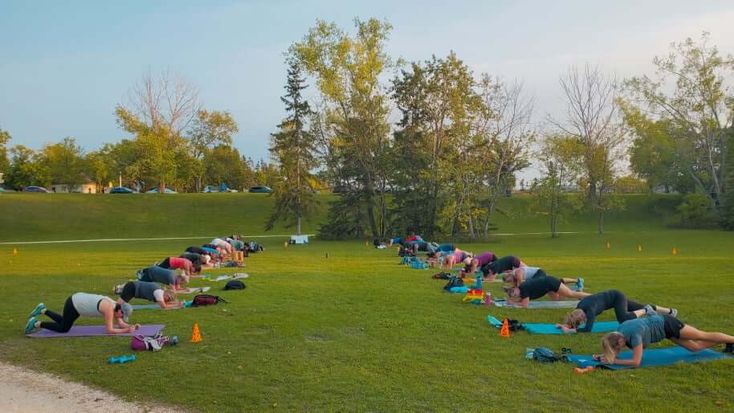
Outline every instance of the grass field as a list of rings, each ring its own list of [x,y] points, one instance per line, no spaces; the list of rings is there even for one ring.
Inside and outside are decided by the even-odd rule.
[[[540,364],[524,360],[525,347],[571,347],[575,353],[598,352],[600,335],[532,336],[520,331],[507,340],[486,325],[487,314],[530,322],[552,322],[562,319],[565,310],[500,310],[461,303],[461,296],[445,294],[430,270],[414,270],[400,265],[394,249],[376,250],[362,242],[314,242],[307,246],[284,247],[282,238],[262,238],[266,251],[247,258],[246,291],[216,292],[231,303],[172,312],[140,311],[133,316],[137,323],[166,323],[166,334],[179,335],[184,343],[157,353],[142,353],[136,363],[107,365],[106,358],[130,352],[128,338],[75,338],[32,341],[21,334],[28,312],[41,300],[54,310],[60,308],[67,296],[76,291],[107,293],[115,284],[132,277],[135,270],[221,233],[260,234],[269,199],[242,194],[115,197],[109,196],[11,194],[0,196],[0,287],[5,294],[0,304],[0,357],[7,361],[104,388],[130,400],[159,401],[201,411],[660,411],[734,411],[734,360],[617,372],[600,371],[578,377],[566,363]],[[528,215],[522,200],[505,200],[508,214],[497,219],[498,232],[520,234],[493,238],[489,243],[461,245],[472,251],[492,250],[501,255],[514,254],[557,275],[583,275],[591,292],[617,287],[637,300],[679,308],[680,318],[700,328],[734,333],[734,258],[734,233],[670,230],[662,225],[665,201],[631,197],[627,209],[609,217],[606,235],[593,234],[594,222],[586,216],[572,217],[560,230],[580,232],[552,240],[548,236],[522,234],[547,231],[542,216]],[[13,245],[12,241],[193,236],[210,235],[192,240]],[[194,321],[200,324],[204,342],[188,344]],[[498,283],[490,286],[495,297],[501,294]]]

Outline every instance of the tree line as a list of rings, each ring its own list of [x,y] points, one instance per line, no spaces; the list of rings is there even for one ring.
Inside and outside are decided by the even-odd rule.
[[[286,115],[270,138],[271,162],[254,166],[231,146],[237,125],[228,113],[199,109],[195,91],[167,74],[155,79],[148,75],[132,90],[130,102],[115,109],[119,126],[136,136],[85,155],[86,174],[101,183],[120,170],[134,180],[198,191],[204,182],[265,183],[275,188],[275,207],[265,226],[271,228],[280,221],[297,229],[319,206],[315,191],[326,184],[338,193],[318,234],[325,238],[377,238],[414,231],[428,237],[483,239],[491,233],[493,220],[499,212],[498,200],[516,187],[517,173],[532,164],[542,173],[528,188],[535,198],[535,209],[548,215],[551,232],[556,235],[563,216],[584,207],[594,212],[599,233],[603,232],[606,212],[622,206],[621,193],[640,190],[684,193],[678,212],[682,224],[734,227],[733,97],[727,83],[734,69],[734,58],[720,54],[705,32],[700,39],[673,43],[669,55],[653,58],[655,73],[618,80],[594,66],[571,67],[559,78],[559,89],[565,103],[564,111],[535,122],[532,103],[521,85],[486,73],[475,73],[454,53],[411,63],[388,55],[386,47],[392,27],[387,21],[355,19],[353,33],[321,20],[285,52],[288,69],[283,100]],[[17,144],[7,153],[8,134],[0,135],[0,170],[7,170],[7,180],[16,185],[55,173],[53,164],[77,162],[63,153],[78,151],[72,138],[47,147],[37,154]]]

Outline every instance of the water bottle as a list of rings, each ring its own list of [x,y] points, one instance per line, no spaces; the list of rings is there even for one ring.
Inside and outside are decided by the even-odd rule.
[[[483,274],[481,273],[479,273],[476,277],[474,288],[477,289],[481,290],[483,287]]]
[[[484,302],[484,303],[486,306],[490,306],[492,303],[492,298],[490,290],[485,293]]]

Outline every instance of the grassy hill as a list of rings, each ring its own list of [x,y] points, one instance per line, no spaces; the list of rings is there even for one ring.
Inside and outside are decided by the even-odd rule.
[[[266,235],[264,224],[272,206],[273,199],[263,194],[234,193],[158,195],[150,194],[120,195],[52,194],[34,194],[12,193],[0,195],[0,242],[46,240],[111,238],[178,237],[199,236],[237,232],[248,235]],[[675,197],[657,196],[626,196],[624,209],[609,213],[605,225],[606,231],[638,231],[663,228],[665,218],[669,216],[676,201]],[[530,210],[531,198],[527,194],[501,199],[493,223],[499,233],[548,232],[547,216]],[[566,216],[559,229],[563,231],[596,232],[596,219],[589,211]],[[303,223],[304,233],[315,233],[326,216],[329,201],[334,197],[327,194],[320,197],[322,207],[314,219]],[[269,233],[276,234],[287,234],[293,231],[279,226]]]

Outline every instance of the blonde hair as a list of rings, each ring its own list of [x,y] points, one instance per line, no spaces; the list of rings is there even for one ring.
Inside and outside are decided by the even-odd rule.
[[[604,357],[608,363],[614,363],[615,359],[621,348],[620,342],[620,338],[624,340],[624,336],[618,332],[611,332],[602,338],[602,350]]]
[[[568,325],[575,328],[579,326],[582,322],[586,321],[586,314],[580,309],[575,309],[567,314],[564,319],[563,324]]]

